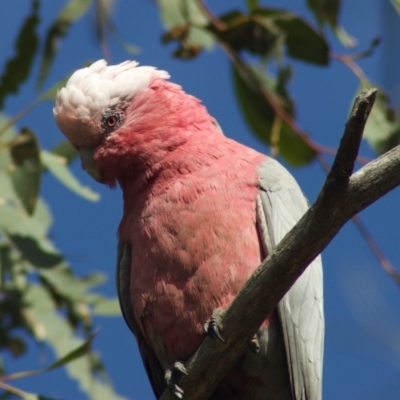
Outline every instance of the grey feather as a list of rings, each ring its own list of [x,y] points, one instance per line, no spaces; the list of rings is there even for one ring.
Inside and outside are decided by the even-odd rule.
[[[310,265],[277,306],[283,332],[293,399],[298,400],[321,400],[324,327],[323,303],[322,265],[320,255]],[[285,168],[273,159],[269,159],[259,166],[260,182],[260,193],[257,200],[257,216],[258,228],[263,239],[266,255],[270,253],[302,216],[306,211],[308,207],[306,200],[295,180]]]
[[[130,243],[120,241],[118,245],[117,265],[116,276],[116,283],[119,300],[122,313],[127,324],[137,339],[139,349],[142,359],[156,398],[160,397],[166,388],[166,384],[164,378],[164,371],[152,350],[147,343],[135,320],[131,303],[130,294],[131,253],[131,247]]]

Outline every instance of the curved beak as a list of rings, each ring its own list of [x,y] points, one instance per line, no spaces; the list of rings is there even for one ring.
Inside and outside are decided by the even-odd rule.
[[[96,148],[94,147],[79,147],[78,150],[81,159],[82,165],[82,167],[92,178],[101,183],[103,183],[102,177],[101,174],[97,168],[97,167],[94,160],[94,155]]]

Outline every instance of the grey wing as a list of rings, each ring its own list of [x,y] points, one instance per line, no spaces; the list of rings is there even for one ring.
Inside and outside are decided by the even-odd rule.
[[[280,302],[277,307],[283,332],[293,399],[298,400],[321,400],[324,327],[322,269],[321,257],[315,259]],[[269,159],[258,167],[260,178],[260,193],[257,200],[257,223],[267,255],[280,242],[307,210],[308,206],[305,198],[295,180],[285,168],[273,159]]]
[[[118,245],[116,280],[117,289],[121,311],[128,326],[135,336],[137,340],[140,353],[148,376],[156,398],[160,397],[166,388],[166,384],[164,378],[164,371],[154,353],[147,343],[134,318],[130,297],[130,282],[131,260],[131,245],[127,242],[122,242],[120,241]]]

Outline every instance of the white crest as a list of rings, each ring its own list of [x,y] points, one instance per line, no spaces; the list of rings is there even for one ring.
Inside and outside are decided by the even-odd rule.
[[[68,116],[82,120],[98,117],[102,115],[105,110],[117,104],[128,105],[137,91],[147,88],[153,78],[158,77],[165,79],[169,79],[169,74],[164,71],[157,70],[153,67],[143,66],[138,67],[138,63],[134,61],[126,61],[118,65],[108,66],[106,60],[99,60],[89,67],[78,70],[70,77],[65,87],[58,91],[56,99],[56,104],[53,110],[56,120]]]

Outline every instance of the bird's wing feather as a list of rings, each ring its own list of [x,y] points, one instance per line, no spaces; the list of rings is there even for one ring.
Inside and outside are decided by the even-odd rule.
[[[297,400],[319,400],[321,396],[324,326],[323,303],[322,265],[320,256],[315,259],[280,302],[277,307],[283,331],[293,398]],[[260,192],[257,202],[257,218],[259,231],[263,239],[263,243],[267,254],[271,252],[302,216],[306,211],[308,207],[306,200],[296,182],[286,169],[273,159],[269,159],[259,166],[260,182]]]
[[[164,378],[164,371],[161,365],[157,359],[154,353],[147,343],[134,318],[131,302],[130,289],[131,254],[131,247],[130,243],[120,241],[118,245],[116,280],[117,290],[122,313],[127,324],[137,339],[139,349],[142,359],[156,398],[160,397],[166,388],[166,384]]]

